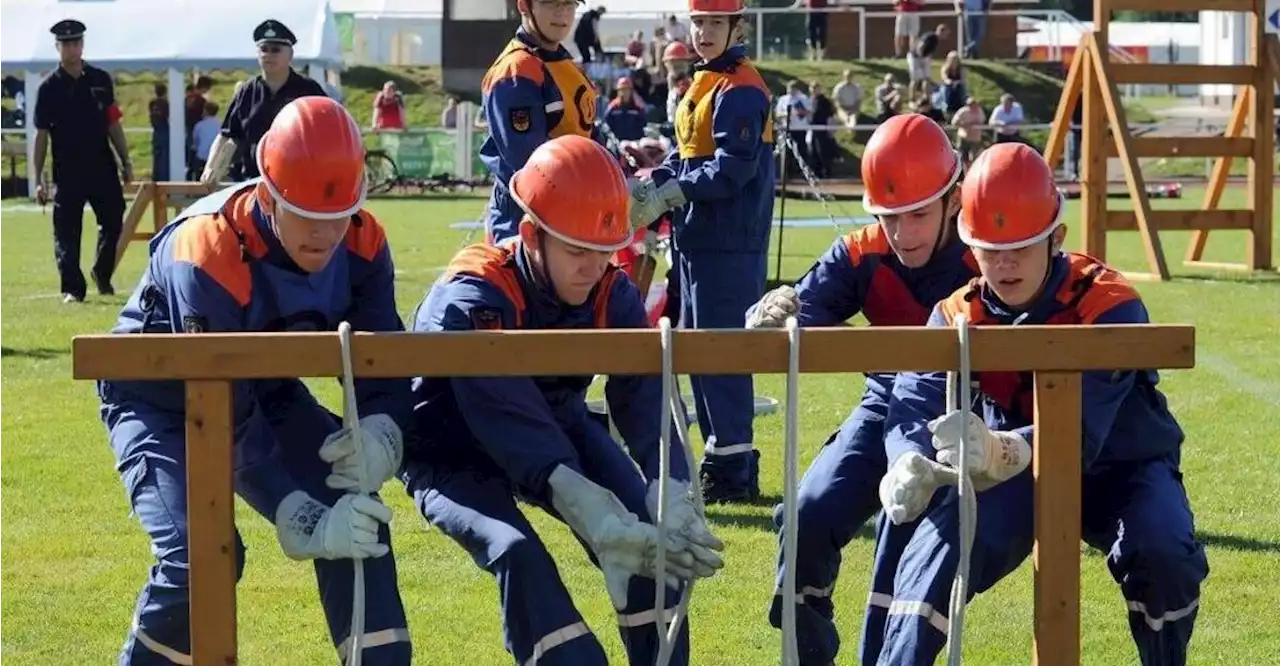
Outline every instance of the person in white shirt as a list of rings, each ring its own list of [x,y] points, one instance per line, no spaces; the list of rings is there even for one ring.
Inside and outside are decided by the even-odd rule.
[[[192,130],[192,140],[195,158],[189,168],[187,176],[187,180],[198,180],[208,160],[213,143],[221,130],[221,122],[218,117],[219,108],[217,104],[210,101],[205,101],[202,119],[196,122]]]
[[[995,143],[1014,142],[1024,142],[1020,133],[1020,129],[1025,120],[1022,106],[1014,100],[1013,95],[1007,93],[1001,96],[1001,103],[992,112],[988,124],[995,127]]]
[[[794,146],[796,155],[808,164],[810,159],[808,154],[806,138],[810,125],[810,116],[812,112],[812,103],[808,96],[802,91],[800,81],[791,80],[787,85],[787,93],[779,97],[775,107],[776,129],[780,130],[789,129],[791,142]]]
[[[853,70],[845,70],[843,74],[843,80],[835,86],[832,93],[840,116],[846,126],[851,128],[857,125],[864,94],[861,86],[854,78]]]
[[[677,19],[676,15],[670,14],[665,27],[666,36],[672,41],[689,42],[689,35],[687,27]]]

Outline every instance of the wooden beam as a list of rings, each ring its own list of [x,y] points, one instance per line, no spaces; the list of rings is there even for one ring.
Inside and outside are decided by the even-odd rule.
[[[1253,225],[1253,213],[1249,210],[1160,210],[1149,213],[1148,222],[1156,231],[1201,229],[1232,230],[1251,229]],[[1114,210],[1107,213],[1107,230],[1112,231],[1130,231],[1139,230],[1135,211],[1124,211]]]
[[[1082,61],[1084,69],[1083,112],[1082,116],[1080,180],[1081,188],[1081,237],[1084,253],[1106,261],[1107,241],[1105,219],[1108,201],[1108,166],[1105,130],[1107,123],[1099,89],[1099,76],[1093,65],[1093,49],[1088,47],[1089,37],[1101,37],[1101,33],[1093,36],[1084,35],[1086,53]],[[1102,15],[1102,24],[1106,24],[1105,15]]]
[[[356,372],[361,377],[586,375],[593,374],[657,374],[660,370],[659,337],[656,330],[611,330],[356,334],[352,345]],[[341,376],[338,336],[334,333],[94,335],[73,338],[73,376],[77,379],[187,380]],[[1189,368],[1194,364],[1194,328],[1189,326],[1120,325],[1083,327],[1059,326],[982,327],[972,331],[973,371]],[[953,331],[920,327],[833,327],[802,330],[801,372],[812,373],[931,371],[956,369],[957,342]],[[747,374],[787,372],[789,355],[786,332],[778,330],[679,330],[673,335],[675,372],[693,374]]]
[[[1032,471],[1034,478],[1034,610],[1033,663],[1039,666],[1078,666],[1080,662],[1080,584],[1081,492],[1082,390],[1080,373],[1041,373],[1035,375]]]
[[[1074,54],[1065,80],[1061,97],[1055,113],[1049,137],[1044,152],[1044,158],[1051,168],[1056,167],[1062,158],[1066,139],[1069,134],[1071,121],[1075,105],[1080,102],[1084,81],[1084,71],[1088,67],[1087,54],[1087,36],[1082,36]]]
[[[115,252],[114,265],[118,267],[122,259],[123,255],[135,238],[135,232],[154,195],[155,187],[153,183],[141,183],[135,196],[125,214],[123,221],[121,234],[117,241]]]
[[[1151,216],[1151,210],[1142,173],[1131,148],[1132,139],[1128,128],[1126,112],[1121,102],[1121,98],[1114,82],[1109,75],[1110,65],[1098,49],[1097,42],[1091,40],[1090,44],[1092,58],[1104,107],[1111,125],[1112,136],[1122,164],[1125,178],[1133,203],[1138,225],[1149,267],[1164,280],[1168,280],[1170,275],[1159,236],[1148,222]]]
[[[1254,141],[1250,138],[1236,138],[1222,137],[1141,137],[1131,140],[1134,157],[1220,157],[1224,156],[1237,157],[1251,157],[1254,150]],[[1109,144],[1108,156],[1119,156],[1113,144]]]
[[[1238,12],[1254,12],[1254,0],[1109,0],[1108,4],[1112,11],[1126,10],[1144,12],[1188,12],[1211,11]]]
[[[1119,84],[1141,83],[1170,85],[1219,84],[1248,85],[1253,84],[1254,68],[1248,65],[1151,64],[1109,64],[1112,83]]]
[[[237,558],[234,522],[233,465],[232,384],[228,381],[193,381],[186,384],[186,465],[188,470],[200,470],[186,475],[187,493],[191,657],[195,666],[236,664],[236,602]]]
[[[1260,11],[1249,15],[1247,23],[1252,34],[1250,62],[1255,65],[1253,87],[1255,92],[1250,117],[1255,152],[1248,166],[1248,181],[1254,221],[1246,251],[1244,264],[1251,270],[1267,269],[1272,266],[1272,231],[1275,193],[1274,172],[1276,123],[1274,113],[1275,89],[1270,54],[1269,42],[1275,43],[1276,37],[1267,33],[1265,12]]]
[[[1207,210],[1217,208],[1227,183],[1233,158],[1225,156],[1215,160],[1207,186],[1205,198],[1202,207]],[[1253,89],[1247,87],[1239,88],[1235,103],[1224,134],[1224,138],[1239,137],[1243,135]],[[1194,230],[1185,255],[1184,263],[1199,261],[1202,258],[1208,235],[1208,230]]]
[[[162,186],[170,196],[202,197],[223,188],[238,184],[234,182],[226,182],[213,187],[207,186],[197,181],[143,181],[126,184],[123,189],[126,195],[131,195],[136,193],[146,186]]]

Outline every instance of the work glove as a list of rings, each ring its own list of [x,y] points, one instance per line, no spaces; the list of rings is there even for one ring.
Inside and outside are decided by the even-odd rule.
[[[363,559],[383,556],[389,552],[389,547],[378,542],[379,523],[388,524],[392,516],[391,510],[377,500],[365,495],[349,494],[342,496],[331,509],[303,491],[299,490],[287,495],[277,509],[275,522],[279,541],[286,556],[296,560],[321,559]]]
[[[640,521],[636,514],[629,512],[612,492],[592,482],[568,467],[559,464],[548,478],[552,505],[569,526],[591,549],[605,578],[606,588],[615,609],[621,610],[627,606],[627,589],[632,575],[655,576],[657,556],[657,532],[654,526]],[[688,580],[693,578],[693,557],[687,552],[670,547],[673,540],[669,538],[665,572],[665,585],[677,587],[680,580]]]
[[[632,228],[646,227],[671,209],[684,205],[687,201],[676,179],[667,180],[662,186],[656,186],[652,180],[633,180],[628,183],[631,196],[630,221]]]
[[[232,160],[236,151],[236,145],[234,140],[220,134],[215,139],[210,149],[210,154],[200,178],[201,183],[211,189],[216,188],[228,172]]]
[[[784,285],[767,292],[751,310],[746,323],[746,328],[779,328],[783,326],[788,318],[797,314],[799,307],[799,301],[797,293],[792,286]]]
[[[899,455],[879,483],[879,496],[886,514],[894,525],[901,525],[915,521],[928,505],[939,486],[955,482],[955,471],[914,451]]]
[[[1031,459],[1031,448],[1023,437],[1013,432],[1000,431],[992,432],[980,417],[971,411],[954,410],[928,423],[928,428],[933,434],[932,443],[937,452],[938,461],[957,469],[960,461],[960,444],[963,424],[967,422],[970,433],[968,452],[968,470],[976,491],[983,491],[1011,478],[1026,469]]]
[[[668,543],[674,542],[678,550],[686,551],[692,556],[694,573],[697,577],[708,578],[724,566],[723,558],[717,553],[725,548],[723,542],[709,531],[705,518],[693,505],[691,488],[688,483],[669,478],[667,484],[667,497],[665,519],[667,529]],[[646,498],[646,507],[656,523],[658,515],[659,497],[659,485],[656,480],[649,483]]]
[[[326,485],[331,488],[368,494],[376,492],[399,471],[403,454],[403,440],[401,431],[392,418],[385,414],[373,414],[359,420],[360,446],[356,447],[356,441],[349,429],[344,428],[329,435],[319,450],[320,459],[333,464],[333,473],[326,478]],[[360,487],[359,481],[362,468],[365,485]]]

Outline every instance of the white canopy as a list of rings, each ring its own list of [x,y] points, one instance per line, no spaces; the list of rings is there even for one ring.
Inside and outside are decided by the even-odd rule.
[[[73,18],[86,24],[85,60],[105,70],[223,69],[256,70],[258,66],[252,36],[255,26],[271,17],[291,28],[298,40],[293,50],[295,66],[317,65],[327,67],[341,64],[341,48],[338,32],[327,0],[115,0],[87,2],[60,2],[49,0],[5,1],[0,29],[0,63],[4,70],[46,71],[56,66],[58,58],[50,28],[61,19]]]

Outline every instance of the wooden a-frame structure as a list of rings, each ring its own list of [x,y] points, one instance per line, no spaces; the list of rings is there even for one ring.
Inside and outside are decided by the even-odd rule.
[[[1083,97],[1083,119],[1081,131],[1082,238],[1084,252],[1105,261],[1107,231],[1139,231],[1151,273],[1129,273],[1130,277],[1163,280],[1171,279],[1158,230],[1194,230],[1184,264],[1206,268],[1253,271],[1272,269],[1275,141],[1273,84],[1280,71],[1280,41],[1265,32],[1266,0],[1094,0],[1095,30],[1083,36],[1072,60],[1045,153],[1045,159],[1053,166],[1061,159],[1075,104]],[[1164,11],[1227,11],[1248,13],[1249,57],[1245,65],[1136,64],[1110,63],[1108,56],[1108,27],[1113,10]],[[1240,87],[1224,137],[1132,138],[1117,83],[1200,84],[1232,84]],[[1152,211],[1138,157],[1217,157],[1201,210]],[[1249,231],[1244,264],[1213,263],[1201,261],[1208,232],[1217,228]],[[1251,202],[1246,209],[1226,210],[1218,208],[1233,158],[1249,159],[1248,184]],[[1133,211],[1112,211],[1107,208],[1107,158],[1120,157]]]

